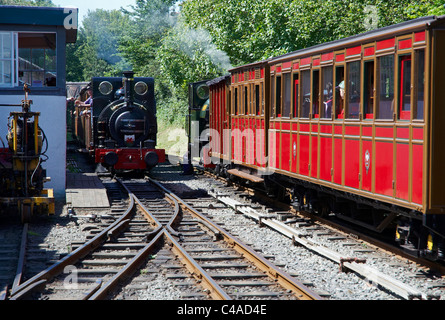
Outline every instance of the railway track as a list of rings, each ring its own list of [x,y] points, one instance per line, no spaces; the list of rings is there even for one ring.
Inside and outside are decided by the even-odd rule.
[[[136,278],[143,277],[148,265],[155,265],[159,268],[168,260],[168,270],[173,270],[180,282],[177,286],[186,292],[183,297],[206,299],[321,299],[320,296],[279,269],[255,251],[213,223],[175,195],[154,181],[136,180],[126,180],[121,183],[129,194],[124,200],[122,192],[115,182],[105,182],[112,197],[110,214],[98,217],[91,216],[99,222],[91,225],[90,236],[84,244],[77,244],[73,251],[53,265],[16,287],[11,294],[10,300],[27,299],[112,299],[135,288],[129,289],[124,286]]]
[[[0,286],[0,300],[6,300],[10,290],[16,288],[21,283],[24,270],[24,264],[28,239],[27,236],[29,227],[28,222],[22,226],[15,224],[9,225],[9,229],[0,243]]]
[[[428,279],[430,272],[427,267],[408,261],[405,256],[397,257],[395,253],[390,252],[387,246],[381,247],[376,244],[371,244],[352,234],[339,231],[330,226],[324,225],[322,221],[315,220],[305,215],[298,215],[292,210],[278,209],[266,204],[259,204],[256,198],[252,197],[252,193],[247,192],[242,188],[238,190],[236,186],[227,188],[224,182],[216,182],[211,175],[207,177],[203,175],[201,179],[210,180],[202,185],[213,185],[209,188],[209,193],[213,198],[227,207],[257,223],[261,226],[266,226],[291,239],[292,243],[305,248],[338,264],[339,271],[353,271],[367,282],[379,287],[403,299],[440,299],[442,295],[432,294],[405,283],[396,276],[389,275],[384,272],[379,271],[379,261],[397,260],[391,263],[396,267],[406,268],[413,278],[424,278],[432,283],[434,278],[439,279],[439,283],[432,285],[438,288],[444,287],[439,278],[433,271],[430,281]],[[334,247],[339,248],[334,250],[327,247]],[[328,244],[328,242],[337,244]]]

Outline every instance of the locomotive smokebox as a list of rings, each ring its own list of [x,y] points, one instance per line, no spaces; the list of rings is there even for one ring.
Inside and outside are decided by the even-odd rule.
[[[124,80],[125,94],[125,99],[127,107],[133,106],[134,97],[133,94],[134,71],[124,71],[123,73],[124,77],[123,82]]]

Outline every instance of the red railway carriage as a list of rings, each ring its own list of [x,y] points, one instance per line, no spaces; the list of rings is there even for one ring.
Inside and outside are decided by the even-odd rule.
[[[215,169],[256,182],[264,181],[261,177],[251,175],[249,171],[256,172],[260,171],[264,173],[267,169],[267,135],[269,116],[268,99],[269,101],[269,66],[266,60],[232,69],[231,75],[208,82],[210,94],[210,115],[211,141],[210,146],[212,161],[218,163]]]
[[[257,182],[274,183],[272,189],[291,193],[299,206],[307,206],[322,215],[333,211],[338,216],[379,232],[395,225],[396,237],[407,249],[443,258],[445,227],[445,150],[442,145],[445,134],[445,109],[443,105],[445,100],[445,17],[432,17],[421,18],[336,41],[301,50],[268,60],[232,69],[230,85],[223,85],[225,91],[230,90],[230,101],[218,99],[210,101],[210,121],[218,134],[228,123],[231,137],[223,157],[211,147],[211,157],[229,159],[228,173]]]
[[[209,123],[210,135],[209,150],[212,150],[211,156],[213,159],[212,163],[230,162],[230,143],[229,145],[230,138],[224,136],[231,133],[229,129],[230,123],[230,76],[224,76],[207,82],[209,89],[209,103],[213,106],[209,111]],[[205,160],[203,165],[208,165]],[[221,166],[219,164],[218,169],[219,170]],[[204,153],[205,156],[208,153]]]
[[[429,100],[425,93],[429,91],[428,76],[432,74],[428,69],[426,55],[431,53],[428,46],[426,24],[430,19],[404,24],[283,56],[271,60],[271,90],[276,93],[271,102],[270,136],[275,138],[276,142],[269,151],[271,168],[281,173],[321,185],[392,203],[402,207],[424,212],[430,209],[426,201],[427,189],[424,164],[427,164],[428,125],[427,108]],[[277,157],[274,149],[280,149],[281,156]]]
[[[399,215],[422,217],[423,212],[425,225],[431,227],[443,216],[432,217],[443,212],[445,205],[444,188],[436,182],[438,177],[445,178],[445,172],[441,164],[445,160],[439,142],[445,133],[440,125],[442,93],[438,90],[442,85],[443,62],[439,62],[444,31],[440,30],[444,23],[443,18],[427,17],[366,33],[361,35],[299,51],[271,60],[271,114],[269,136],[277,143],[269,145],[270,167],[280,174],[297,179],[305,187],[304,180],[317,188],[301,188],[296,192],[300,197],[322,207],[316,208],[323,212],[335,209],[335,203],[319,200],[340,190],[344,194],[358,196],[368,213],[360,224],[376,231],[382,231]],[[348,207],[339,217],[357,222],[356,216],[363,215],[363,210]],[[385,205],[380,210],[375,210],[374,200]],[[400,227],[398,235],[408,228]],[[438,232],[444,234],[443,226]]]
[[[263,171],[267,168],[266,148],[267,144],[267,130],[269,119],[269,110],[266,105],[268,95],[269,73],[270,68],[266,61],[255,63],[243,66],[230,70],[231,74],[231,116],[230,123],[232,131],[231,160],[237,165]]]

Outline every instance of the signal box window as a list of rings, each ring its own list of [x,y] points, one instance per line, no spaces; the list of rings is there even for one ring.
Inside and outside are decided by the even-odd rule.
[[[322,90],[323,98],[323,102],[321,110],[321,118],[330,119],[331,119],[332,114],[333,96],[333,67],[325,67],[327,68],[323,68],[323,85]]]
[[[284,73],[284,105],[282,117],[290,117],[291,105],[291,85],[292,87],[291,79],[291,75],[290,73],[286,73],[285,75]]]
[[[56,66],[56,33],[18,33],[19,63],[19,69],[18,74],[20,84],[27,83],[34,87],[45,87],[56,86],[57,69]]]
[[[310,97],[311,92],[310,71],[306,70],[301,72],[302,88],[302,93],[301,116],[303,118],[309,118],[310,109],[311,103],[311,95]]]
[[[416,109],[414,115],[414,119],[424,119],[424,105],[425,71],[425,50],[423,49],[421,50],[416,50],[415,55],[416,80],[415,81],[416,86],[415,87],[415,101]]]
[[[17,60],[16,43],[16,35],[11,32],[0,32],[0,87],[11,87],[16,84],[15,69],[15,65]]]
[[[378,61],[379,65],[379,78],[379,84],[378,89],[379,103],[377,111],[377,119],[393,119],[394,107],[394,55],[380,57]]]
[[[355,62],[352,62],[347,64],[348,72],[348,85],[347,89],[348,103],[348,107],[347,118],[352,119],[358,119],[360,111],[360,68],[361,64],[359,60]]]

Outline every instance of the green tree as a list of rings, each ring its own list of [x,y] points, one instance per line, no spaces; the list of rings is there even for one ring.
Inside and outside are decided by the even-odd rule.
[[[132,18],[132,26],[122,40],[119,47],[122,54],[132,64],[137,75],[150,76],[155,77],[156,95],[158,110],[158,118],[167,123],[176,122],[182,124],[188,103],[187,93],[187,84],[194,81],[213,78],[226,72],[230,64],[227,57],[222,59],[224,53],[220,51],[213,45],[207,32],[203,30],[192,30],[179,19],[177,15],[172,14],[172,8],[177,0],[157,0],[153,1],[139,0],[132,6],[130,11],[123,10]]]
[[[231,66],[227,55],[215,47],[207,31],[201,30],[197,30],[191,29],[179,22],[163,39],[161,47],[157,51],[156,59],[160,66],[160,73],[169,88],[171,95],[165,99],[165,109],[160,110],[161,115],[166,121],[171,122],[176,121],[183,125],[183,120],[187,110],[188,96],[188,83],[208,79],[212,79],[226,73]]]
[[[383,27],[430,14],[441,14],[445,13],[443,8],[444,0],[368,0],[361,1],[351,0],[200,0],[186,0],[183,5],[182,13],[187,24],[195,28],[202,28],[208,31],[217,46],[228,54],[234,64],[243,64],[252,62],[330,41],[358,34],[369,30],[369,14],[375,15],[373,27]]]
[[[67,55],[67,61],[68,79],[71,81],[89,81],[91,77],[104,76],[120,76],[123,70],[131,67],[123,57],[118,49],[121,38],[123,37],[131,22],[128,16],[117,10],[110,11],[99,9],[94,11],[88,11],[87,15],[84,19],[81,27],[79,28],[77,41],[75,45],[68,46]]]
[[[121,9],[131,20],[131,25],[127,28],[120,41],[119,49],[124,57],[133,65],[136,74],[145,75],[152,75],[159,70],[159,66],[156,62],[156,50],[160,47],[162,39],[174,25],[177,20],[169,15],[170,7],[177,1],[173,0],[137,0],[135,6],[130,6],[131,10]]]

